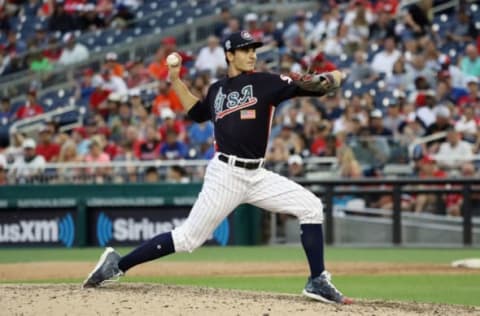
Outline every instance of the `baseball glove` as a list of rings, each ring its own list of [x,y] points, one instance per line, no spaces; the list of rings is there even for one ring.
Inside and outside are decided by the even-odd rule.
[[[343,73],[335,69],[334,71],[317,74],[311,74],[291,73],[290,76],[295,84],[304,90],[321,94],[326,94],[334,91],[340,87],[342,83],[344,77]]]

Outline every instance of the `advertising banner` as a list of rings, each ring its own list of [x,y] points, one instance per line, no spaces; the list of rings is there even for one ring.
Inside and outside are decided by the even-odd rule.
[[[107,246],[135,246],[161,233],[167,232],[181,225],[186,219],[191,208],[190,206],[167,206],[145,207],[121,207],[103,206],[88,209],[88,242],[90,245]],[[230,216],[220,224],[206,243],[208,244],[225,246],[233,243],[233,221]]]
[[[0,213],[0,247],[5,246],[56,246],[73,247],[75,240],[75,212],[73,208],[31,208],[24,208],[22,209],[2,210]]]

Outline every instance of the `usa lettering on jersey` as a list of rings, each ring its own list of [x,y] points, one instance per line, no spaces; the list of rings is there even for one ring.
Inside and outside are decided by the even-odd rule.
[[[233,91],[227,94],[223,93],[223,87],[220,87],[215,97],[214,103],[215,115],[215,120],[221,119],[230,114],[235,112],[252,106],[258,103],[258,99],[253,96],[253,85],[246,85],[240,89],[240,92],[236,91]]]

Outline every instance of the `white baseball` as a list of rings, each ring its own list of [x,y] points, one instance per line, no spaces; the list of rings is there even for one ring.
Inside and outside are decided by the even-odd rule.
[[[168,55],[166,61],[169,66],[174,67],[179,65],[180,61],[179,57],[175,54],[173,53]]]

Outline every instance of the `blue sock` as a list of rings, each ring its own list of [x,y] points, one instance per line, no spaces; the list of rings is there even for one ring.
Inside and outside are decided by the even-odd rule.
[[[120,259],[119,266],[120,270],[125,273],[129,269],[138,264],[156,259],[170,254],[175,252],[172,236],[171,232],[160,234],[145,242],[136,248],[125,256]]]
[[[325,270],[324,263],[324,250],[323,235],[322,224],[303,224],[300,226],[301,230],[301,240],[305,253],[307,257],[310,268],[312,279],[318,276]]]

